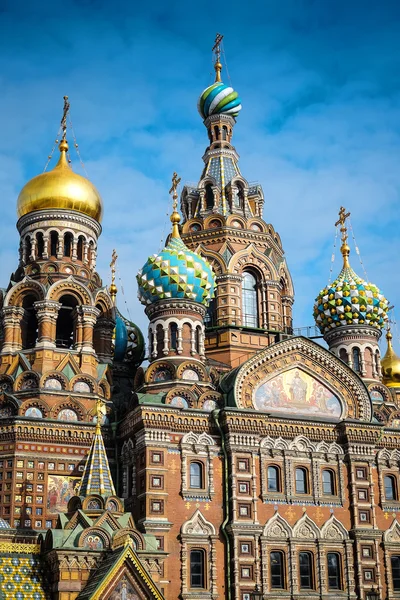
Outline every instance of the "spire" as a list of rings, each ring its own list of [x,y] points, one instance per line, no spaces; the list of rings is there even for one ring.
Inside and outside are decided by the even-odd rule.
[[[177,210],[177,201],[178,197],[177,188],[181,180],[178,176],[176,172],[174,172],[172,178],[172,185],[170,191],[169,189],[169,194],[171,194],[173,199],[173,211],[170,218],[172,225],[172,238],[180,238],[179,230],[178,225],[180,221],[180,216]]]
[[[342,254],[343,258],[343,268],[349,268],[350,266],[349,260],[350,248],[347,243],[348,236],[347,233],[346,220],[350,215],[350,211],[346,213],[346,209],[342,206],[339,212],[339,218],[335,225],[336,226],[341,225],[340,231],[342,235],[341,239],[342,243],[340,250]]]
[[[221,82],[221,75],[222,65],[220,61],[221,49],[220,47],[223,37],[224,36],[218,33],[217,32],[214,45],[212,49],[212,50],[215,54],[215,61],[214,68],[216,73],[215,78],[215,83],[220,82]]]
[[[66,156],[69,149],[67,138],[67,117],[69,113],[70,108],[70,104],[68,98],[68,96],[64,96],[64,101],[63,114],[61,119],[61,123],[62,135],[61,140],[59,144],[60,158],[56,166],[68,166],[68,162]]]
[[[110,264],[111,272],[111,284],[109,290],[114,306],[116,305],[116,294],[117,296],[118,289],[115,283],[115,279],[116,267],[115,267],[118,256],[115,249],[113,249],[112,255],[112,259]]]
[[[116,495],[101,431],[101,421],[106,411],[105,406],[103,401],[99,399],[96,404],[96,414],[97,418],[95,434],[87,460],[78,493],[79,496],[84,497],[93,494],[101,495],[106,497]]]

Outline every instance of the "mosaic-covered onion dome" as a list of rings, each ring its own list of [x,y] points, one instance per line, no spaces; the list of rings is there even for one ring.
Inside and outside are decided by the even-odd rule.
[[[171,216],[173,227],[170,240],[166,247],[158,254],[151,256],[137,275],[137,281],[139,286],[138,297],[142,304],[148,305],[163,299],[188,299],[207,306],[214,296],[215,286],[215,278],[212,268],[206,260],[196,253],[189,250],[180,237],[178,227],[180,217],[175,209]]]
[[[144,358],[145,350],[143,334],[137,325],[123,316],[117,308],[116,313],[116,324],[114,334],[114,361],[119,362],[128,361],[136,364],[140,364]]]
[[[68,147],[68,142],[64,139],[59,143],[60,156],[59,161],[53,169],[36,176],[27,183],[20,192],[17,202],[18,218],[35,211],[47,209],[74,210],[101,222],[103,208],[101,196],[93,184],[86,178],[72,171],[67,159]]]
[[[352,270],[345,256],[345,263],[337,279],[320,291],[314,305],[314,318],[319,329],[324,334],[335,328],[345,325],[359,324],[371,326],[382,329],[387,319],[388,302],[377,286],[362,279]]]

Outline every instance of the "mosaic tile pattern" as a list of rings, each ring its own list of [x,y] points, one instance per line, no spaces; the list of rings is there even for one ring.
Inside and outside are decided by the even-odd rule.
[[[369,325],[382,329],[387,319],[388,301],[376,286],[363,280],[355,273],[351,267],[345,267],[334,282],[323,289],[315,300],[314,309],[314,318],[319,329],[323,334],[340,326],[354,324]]]
[[[44,591],[42,586],[43,578],[43,573],[38,556],[30,555],[24,555],[0,554],[0,600],[47,600],[48,596]]]
[[[79,496],[87,496],[93,494],[98,494],[104,496],[116,495],[115,489],[113,483],[106,452],[101,431],[96,431],[87,460],[78,493]]]
[[[163,299],[175,298],[180,299],[189,299],[208,306],[210,299],[214,297],[215,281],[212,269],[208,262],[199,255],[189,250],[180,238],[171,238],[169,243],[160,254],[151,256],[137,275],[137,279],[139,286],[138,297],[143,304],[151,304],[156,301]]]

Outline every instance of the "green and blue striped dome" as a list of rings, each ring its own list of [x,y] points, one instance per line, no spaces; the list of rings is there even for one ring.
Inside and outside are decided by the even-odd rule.
[[[324,334],[337,327],[349,325],[367,325],[382,329],[387,321],[388,301],[376,286],[361,279],[350,266],[344,266],[336,280],[320,291],[314,305],[314,318],[319,329]]]
[[[236,117],[242,108],[241,100],[237,92],[230,87],[221,82],[216,82],[205,89],[200,96],[198,102],[198,109],[201,116],[205,119],[214,114],[225,114]]]
[[[116,325],[114,331],[114,361],[119,362],[129,361],[139,365],[143,361],[145,349],[144,346],[144,341],[142,333],[138,326],[124,317],[117,308],[116,313]]]
[[[163,299],[187,299],[208,306],[210,299],[214,298],[215,284],[215,278],[211,266],[204,258],[188,249],[180,237],[171,237],[167,246],[158,254],[151,256],[137,275],[137,281],[139,286],[138,297],[142,304],[148,305]]]

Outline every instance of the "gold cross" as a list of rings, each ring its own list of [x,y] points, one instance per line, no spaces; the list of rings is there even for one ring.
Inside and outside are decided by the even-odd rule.
[[[174,172],[172,178],[172,185],[170,191],[169,189],[169,194],[171,194],[173,199],[173,209],[175,213],[177,206],[177,197],[178,199],[177,188],[178,186],[181,181],[181,178],[178,178],[178,176],[176,172]]]
[[[185,507],[186,505],[186,509],[190,509],[191,505],[191,503],[190,502],[186,502]]]
[[[115,249],[114,249],[112,253],[112,259],[110,264],[111,270],[111,284],[109,289],[111,297],[112,297],[114,305],[115,305],[115,299],[118,291],[117,287],[115,283],[116,263],[118,256]]]
[[[345,225],[346,221],[347,218],[350,217],[350,212],[346,213],[346,209],[342,206],[340,209],[339,214],[339,218],[335,224],[336,228],[339,224],[341,225],[342,241],[344,244],[347,240],[347,229]]]
[[[295,512],[292,506],[290,506],[286,511],[285,513],[288,518],[291,519],[295,516]]]
[[[221,50],[220,45],[222,41],[223,37],[224,36],[218,33],[217,32],[214,45],[212,49],[213,52],[215,52],[215,58],[216,58],[214,67],[216,72],[215,82],[221,82],[221,75],[222,63],[221,65],[220,60]]]
[[[209,510],[209,503],[206,503],[205,506],[205,510]]]
[[[67,121],[67,116],[69,112],[70,106],[70,104],[68,100],[68,96],[64,96],[64,100],[63,115],[61,121],[61,126],[63,131],[62,138],[64,140],[66,139]]]

